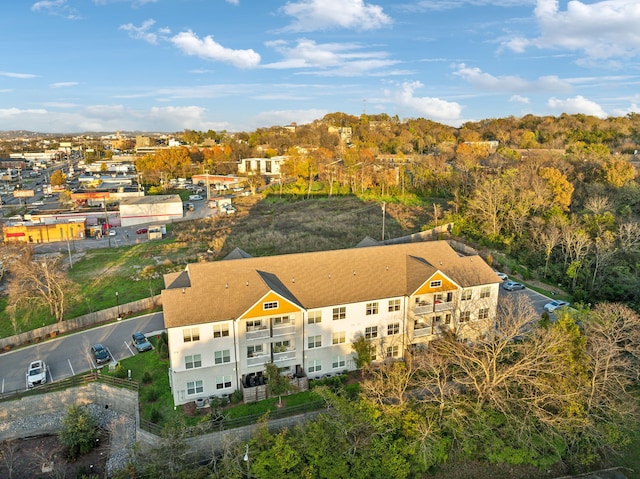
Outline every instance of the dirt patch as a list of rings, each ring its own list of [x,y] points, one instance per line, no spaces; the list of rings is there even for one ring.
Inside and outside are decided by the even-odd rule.
[[[100,436],[97,446],[90,452],[74,461],[65,458],[62,447],[59,443],[56,435],[41,436],[0,442],[0,479],[18,478],[61,477],[71,478],[80,477],[84,474],[88,477],[104,477],[109,450],[109,436],[104,431]]]

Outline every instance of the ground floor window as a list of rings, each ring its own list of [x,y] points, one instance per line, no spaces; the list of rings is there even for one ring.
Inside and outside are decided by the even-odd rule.
[[[332,360],[332,366],[334,369],[337,368],[344,368],[346,364],[346,360],[345,356],[343,356],[337,355],[339,356],[334,356]]]
[[[387,358],[394,358],[399,356],[399,346],[397,345],[393,346],[391,346],[387,347]]]
[[[311,360],[310,362],[309,360],[308,371],[309,373],[318,372],[322,370],[322,364],[321,360]]]
[[[231,376],[218,376],[220,377],[216,377],[216,389],[222,389],[231,388]]]
[[[202,379],[197,381],[187,382],[187,393],[188,395],[199,394],[203,393],[204,389],[203,387],[203,383]]]

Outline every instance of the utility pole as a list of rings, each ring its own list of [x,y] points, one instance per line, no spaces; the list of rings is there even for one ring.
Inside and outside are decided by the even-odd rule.
[[[386,207],[386,202],[383,201],[382,204],[382,211],[383,215],[382,220],[382,240],[384,243],[385,237],[385,227]]]

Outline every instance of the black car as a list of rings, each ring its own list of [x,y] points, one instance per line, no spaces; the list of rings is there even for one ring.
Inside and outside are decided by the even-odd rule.
[[[111,359],[109,351],[101,344],[96,344],[91,347],[91,352],[97,365],[108,363]]]
[[[132,340],[133,346],[139,351],[137,352],[142,352],[150,350],[153,348],[152,344],[148,341],[145,335],[141,332],[136,332],[132,334]]]

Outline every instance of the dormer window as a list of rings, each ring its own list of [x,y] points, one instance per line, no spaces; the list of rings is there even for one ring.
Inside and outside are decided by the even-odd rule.
[[[442,285],[442,281],[440,280],[435,280],[430,282],[430,288],[440,288]]]

